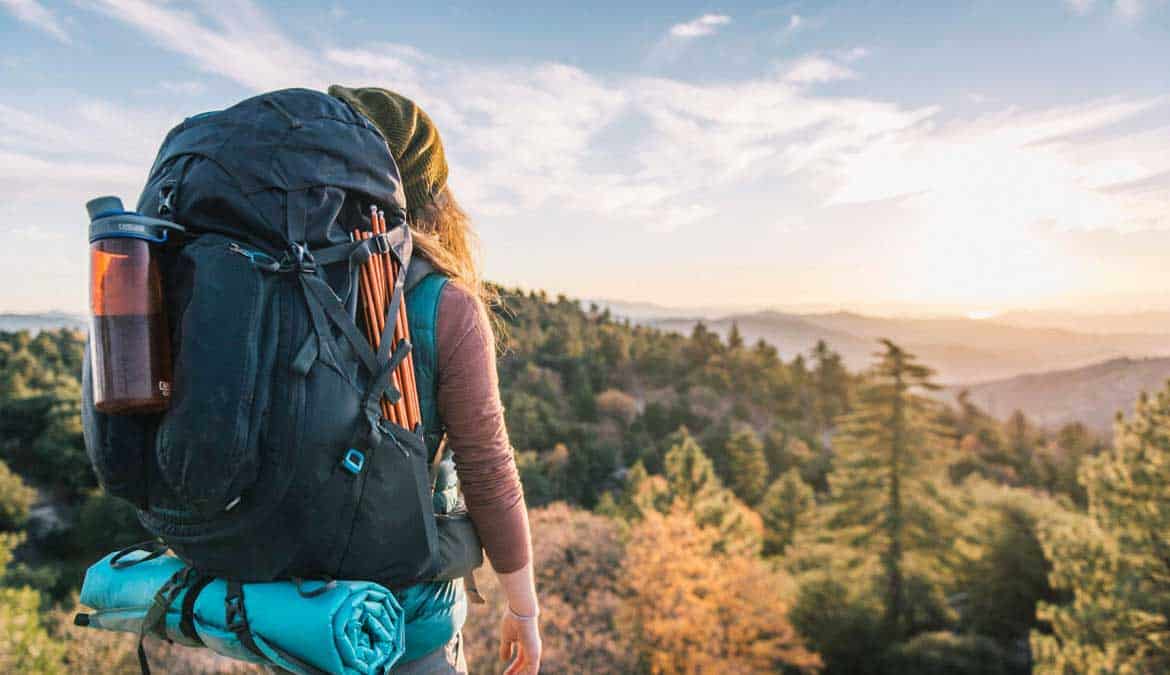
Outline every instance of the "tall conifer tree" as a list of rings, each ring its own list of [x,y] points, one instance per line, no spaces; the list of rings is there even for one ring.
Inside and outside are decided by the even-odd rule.
[[[765,454],[763,442],[751,427],[744,425],[737,428],[732,434],[727,445],[727,449],[731,487],[738,497],[752,505],[757,504],[768,486],[769,468]]]
[[[1042,606],[1037,614],[1053,626],[1053,635],[1033,633],[1032,641],[1038,674],[1107,673],[1129,674],[1170,672],[1170,449],[1170,387],[1152,398],[1142,395],[1132,421],[1118,423],[1114,449],[1085,462],[1079,476],[1088,496],[1088,514],[1055,518],[1041,529],[1041,541],[1053,568],[1050,579],[1055,587],[1072,591],[1074,599],[1070,604]]]
[[[815,399],[814,411],[814,420],[818,431],[825,433],[832,429],[838,416],[848,411],[848,376],[840,355],[829,348],[825,340],[819,340],[812,351],[812,357],[815,367],[813,374]]]
[[[938,387],[931,382],[932,371],[891,341],[883,340],[884,350],[864,387],[853,412],[842,418],[838,434],[834,440],[835,468],[829,478],[831,497],[826,524],[840,542],[864,553],[879,553],[885,626],[889,640],[903,639],[911,628],[908,616],[908,557],[939,550],[939,531],[948,514],[939,472],[945,443],[934,423],[936,405],[921,393]]]

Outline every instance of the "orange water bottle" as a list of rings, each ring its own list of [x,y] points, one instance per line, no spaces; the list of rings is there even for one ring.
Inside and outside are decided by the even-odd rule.
[[[86,204],[90,219],[90,353],[94,405],[99,412],[114,414],[138,414],[162,411],[168,407],[171,391],[171,367],[170,338],[164,310],[162,285],[155,247],[166,242],[169,230],[182,228],[172,223],[125,211],[120,198],[109,196],[92,200]]]

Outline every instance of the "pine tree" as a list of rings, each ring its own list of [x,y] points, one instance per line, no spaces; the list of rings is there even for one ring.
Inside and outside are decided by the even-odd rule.
[[[781,555],[792,541],[799,526],[809,515],[815,505],[814,492],[801,478],[799,470],[792,468],[775,480],[765,492],[758,509],[765,525],[763,554],[768,555]]]
[[[729,349],[734,350],[742,349],[744,346],[744,340],[738,326],[737,322],[733,321],[728,336],[728,345]]]
[[[1038,533],[1039,522],[1061,511],[1056,502],[1038,493],[996,484],[973,478],[966,481],[964,493],[970,504],[952,539],[955,552],[950,597],[956,600],[960,614],[959,630],[992,638],[1003,647],[1010,650],[1027,638],[1035,622],[1036,606],[1039,601],[1051,601],[1057,597],[1049,582],[1050,563],[1045,557]]]
[[[1033,457],[1038,440],[1036,432],[1022,411],[1016,409],[1005,424],[1005,442],[1004,455],[1000,461],[1009,467],[1014,474],[1014,480],[1016,484],[1027,483],[1031,480]]]
[[[749,504],[755,505],[762,496],[768,484],[769,470],[762,441],[751,427],[744,425],[734,431],[727,445],[729,475],[731,486],[736,495]]]
[[[717,333],[708,329],[704,323],[700,321],[694,327],[691,335],[684,345],[683,350],[683,355],[690,367],[697,369],[703,367],[714,357],[723,353],[725,349]]]
[[[682,428],[679,442],[665,456],[666,478],[673,500],[692,514],[699,525],[710,528],[719,533],[714,547],[720,552],[758,552],[761,544],[763,526],[760,517],[738,499],[720,480],[711,461],[692,437]]]
[[[674,443],[665,456],[665,473],[672,492],[676,497],[685,501],[689,507],[723,488],[712,463],[695,440],[684,428],[674,434]]]
[[[848,411],[848,376],[839,354],[831,350],[823,339],[818,341],[812,352],[812,358],[815,364],[813,375],[815,397],[814,412],[814,422],[818,431],[825,433],[831,429],[837,416]]]
[[[1152,398],[1142,394],[1132,420],[1118,422],[1113,449],[1084,463],[1079,476],[1088,496],[1088,514],[1052,519],[1041,530],[1041,541],[1052,566],[1052,585],[1073,592],[1073,603],[1041,606],[1038,616],[1052,623],[1053,635],[1032,634],[1037,674],[1107,673],[1136,674],[1170,672],[1170,522],[1170,386]]]
[[[833,446],[837,455],[829,481],[832,498],[826,523],[838,540],[864,552],[879,551],[883,582],[884,625],[889,640],[905,638],[909,629],[907,557],[937,550],[939,533],[949,506],[943,497],[937,457],[945,443],[934,424],[935,404],[919,392],[937,388],[930,380],[932,371],[888,339],[882,341],[885,349],[862,390],[856,410],[844,418]]]

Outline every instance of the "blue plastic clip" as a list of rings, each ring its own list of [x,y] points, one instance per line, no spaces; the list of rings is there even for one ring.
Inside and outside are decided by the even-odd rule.
[[[350,447],[344,457],[342,463],[343,468],[355,475],[361,472],[364,466],[365,458],[364,454],[360,451]]]
[[[280,263],[273,257],[263,252],[246,249],[231,241],[228,247],[231,251],[247,258],[256,266],[270,271],[279,271],[280,267]]]

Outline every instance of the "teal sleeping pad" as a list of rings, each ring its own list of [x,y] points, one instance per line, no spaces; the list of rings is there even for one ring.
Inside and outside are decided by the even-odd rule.
[[[336,581],[329,589],[314,581],[300,589],[291,581],[243,584],[245,609],[253,638],[264,659],[249,650],[227,626],[225,609],[226,581],[216,579],[200,592],[192,608],[197,642],[180,630],[181,608],[188,589],[177,594],[167,608],[164,622],[166,637],[181,645],[206,647],[231,658],[274,665],[300,675],[314,675],[311,669],[346,675],[385,673],[398,662],[413,660],[437,648],[453,622],[461,625],[463,618],[449,615],[466,611],[464,603],[454,602],[425,583],[405,590],[398,596],[373,582]],[[88,568],[79,600],[95,610],[87,619],[90,627],[135,633],[139,632],[158,590],[185,566],[180,560],[167,556],[146,560],[147,552],[135,551],[121,561],[143,560],[128,567],[112,566],[113,553]],[[452,593],[462,594],[462,586],[445,584]]]

